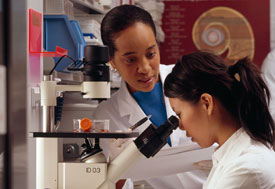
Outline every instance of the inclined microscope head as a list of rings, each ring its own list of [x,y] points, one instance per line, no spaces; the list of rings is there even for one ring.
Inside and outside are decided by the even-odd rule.
[[[142,154],[148,158],[153,157],[156,153],[160,151],[160,150],[167,142],[168,137],[172,134],[173,130],[177,129],[179,122],[178,118],[174,116],[172,116],[168,118],[166,122],[158,127],[157,128],[154,124],[150,124],[144,132],[138,137],[136,139],[134,142],[136,146]]]
[[[108,167],[108,171],[107,178],[103,184],[98,189],[108,188],[110,184],[115,184],[119,179],[129,168],[133,164],[137,161],[140,157],[145,156],[148,158],[152,157],[161,150],[161,149],[167,142],[168,137],[172,134],[173,130],[177,129],[179,125],[179,121],[177,117],[171,115],[165,123],[157,127],[152,124],[149,125],[146,130],[145,130],[118,155],[114,160],[109,163]]]

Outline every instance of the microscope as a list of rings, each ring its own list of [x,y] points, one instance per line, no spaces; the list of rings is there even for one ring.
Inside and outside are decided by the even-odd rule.
[[[87,45],[84,50],[84,66],[81,70],[83,74],[83,81],[81,85],[58,85],[52,75],[46,75],[41,83],[41,105],[43,108],[43,132],[38,132],[30,133],[30,136],[36,138],[36,188],[41,189],[89,189],[87,188],[96,189],[115,189],[115,184],[120,178],[137,160],[143,156],[149,158],[154,156],[167,142],[168,137],[178,126],[178,120],[175,116],[171,116],[164,124],[158,127],[152,124],[149,125],[146,130],[140,134],[136,132],[118,133],[91,133],[85,132],[81,133],[67,132],[57,132],[54,123],[54,108],[56,105],[56,93],[62,91],[80,91],[84,98],[102,99],[110,98],[110,88],[109,67],[105,64],[109,59],[107,46],[99,46]],[[108,162],[100,147],[99,142],[101,138],[130,138],[137,137],[113,160]],[[62,138],[82,138],[85,140],[84,149],[79,159],[75,161],[63,161],[61,142]],[[95,138],[95,145],[91,144],[89,138]]]
[[[42,126],[43,128],[43,132],[54,132],[56,129],[54,123],[54,116],[55,118],[54,109],[57,104],[56,95],[58,92],[69,91],[78,91],[82,93],[83,98],[98,99],[103,99],[110,98],[110,79],[109,66],[105,65],[109,61],[108,46],[86,45],[84,49],[84,54],[85,58],[83,60],[83,68],[77,69],[69,69],[75,71],[81,71],[83,76],[83,82],[79,85],[57,85],[57,81],[53,77],[52,70],[49,75],[44,75],[43,80],[40,85],[41,93],[41,105],[43,108],[43,122]],[[55,65],[57,66],[59,62]]]

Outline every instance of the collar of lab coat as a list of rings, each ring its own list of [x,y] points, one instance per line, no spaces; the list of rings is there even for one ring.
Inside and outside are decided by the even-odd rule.
[[[145,114],[136,101],[132,96],[129,91],[127,87],[126,82],[122,80],[120,88],[118,92],[119,98],[123,99],[118,106],[120,117],[129,116],[129,122],[131,125],[134,124],[142,118],[146,116]],[[171,70],[173,66],[160,65],[160,80],[162,84],[162,88],[163,88],[163,84],[166,77],[171,71]],[[168,98],[164,96],[164,98],[167,114],[167,118],[174,114],[172,109],[169,103],[169,99]]]
[[[129,116],[129,123],[132,125],[141,119],[140,118],[147,116],[145,114],[138,104],[132,96],[129,91],[125,82],[126,81],[122,81],[119,91],[119,92],[120,99],[123,99],[120,103],[118,107],[119,111],[121,117]]]
[[[234,159],[235,157],[239,156],[243,149],[247,148],[251,142],[251,140],[250,138],[243,128],[239,128],[229,139],[228,137],[227,141],[214,152],[212,160],[214,166],[217,166],[218,163],[221,163],[229,161],[230,159]]]

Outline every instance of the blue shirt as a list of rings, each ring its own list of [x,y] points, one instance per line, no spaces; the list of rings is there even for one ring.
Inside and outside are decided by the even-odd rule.
[[[157,82],[152,91],[146,92],[138,91],[133,93],[132,95],[146,115],[150,115],[151,113],[152,117],[150,119],[151,122],[158,127],[159,126],[163,124],[167,119],[167,115],[162,89],[162,82]],[[167,143],[171,146],[170,136]]]

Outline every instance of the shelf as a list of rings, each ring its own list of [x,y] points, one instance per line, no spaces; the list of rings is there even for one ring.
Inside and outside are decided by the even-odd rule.
[[[110,133],[83,133],[65,132],[48,133],[42,132],[30,132],[29,135],[29,137],[33,137],[35,138],[39,137],[44,138],[130,138],[139,136],[139,134],[138,132],[124,133],[108,132]]]
[[[84,12],[90,14],[105,14],[104,10],[101,9],[96,7],[90,3],[86,2],[87,1],[77,0],[71,0],[71,1],[74,5],[75,8],[79,9]]]

